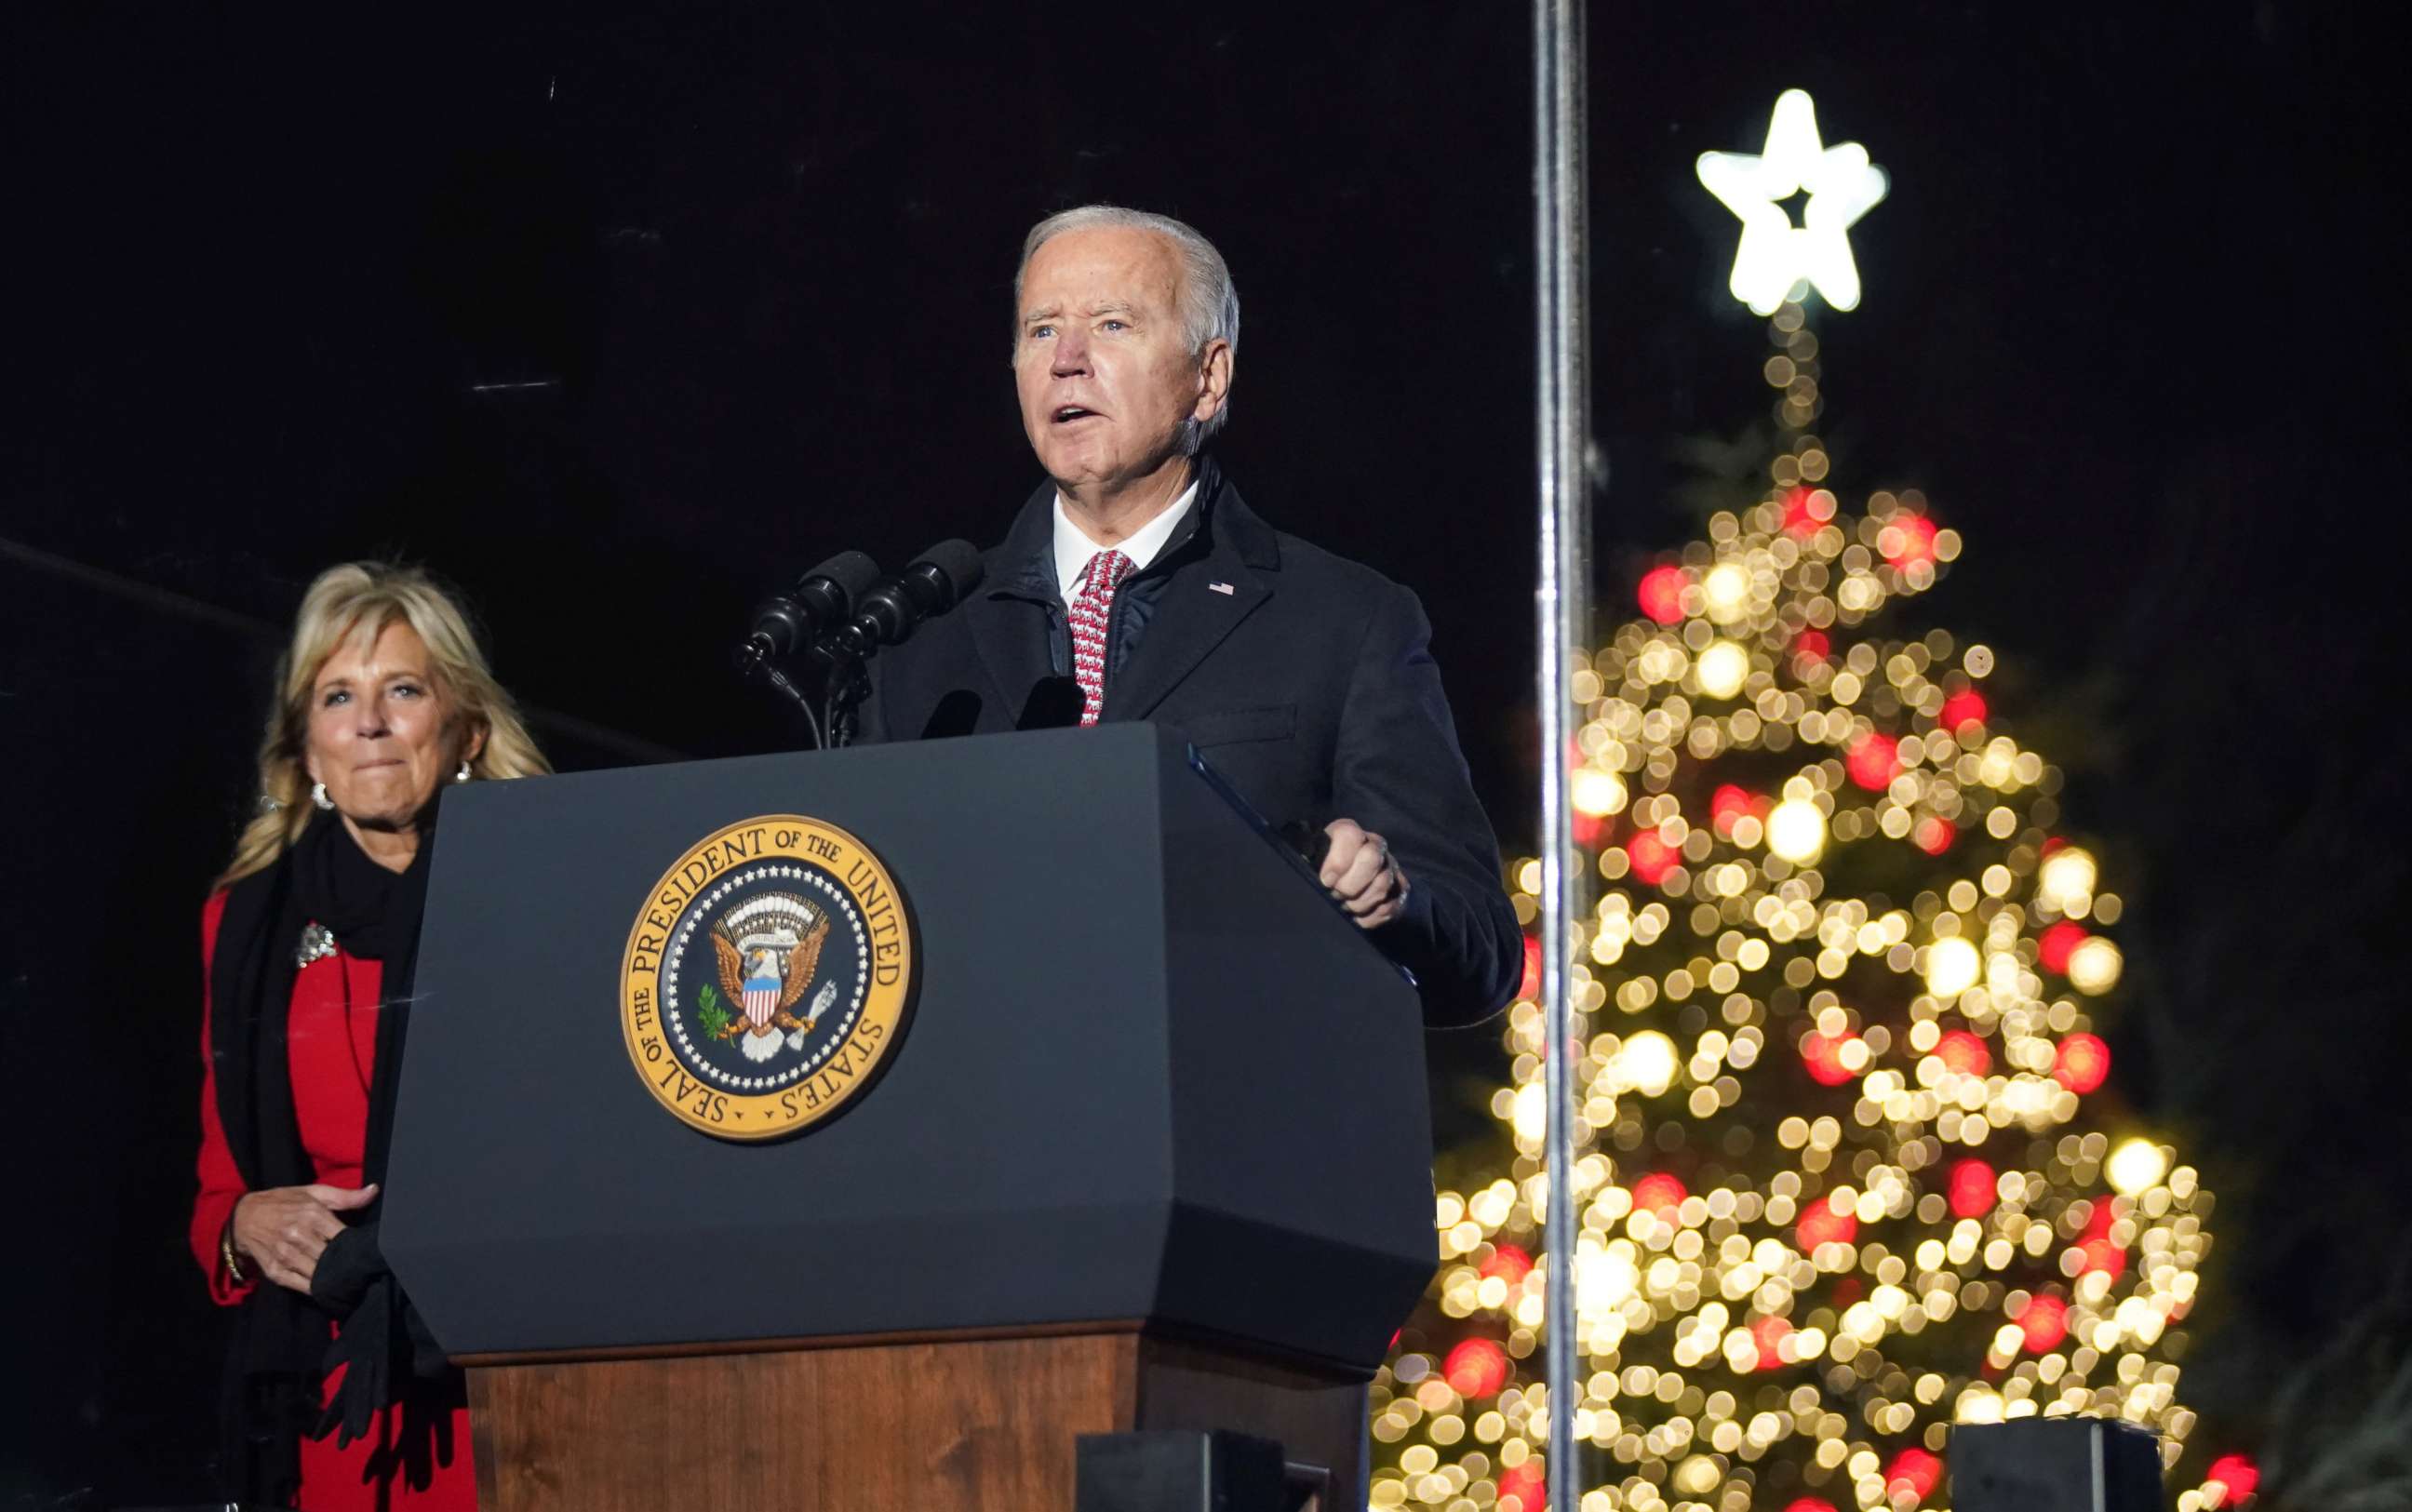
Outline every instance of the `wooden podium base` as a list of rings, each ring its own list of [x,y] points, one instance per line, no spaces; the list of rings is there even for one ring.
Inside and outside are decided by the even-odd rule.
[[[1213,1344],[1143,1333],[1138,1325],[1088,1324],[1060,1330],[824,1340],[747,1346],[746,1352],[664,1350],[609,1358],[467,1356],[480,1506],[487,1512],[658,1512],[661,1507],[834,1512],[1073,1512],[1078,1435],[1147,1429],[1230,1429],[1282,1442],[1304,1509],[1352,1512],[1365,1505],[1367,1384],[1361,1377]]]

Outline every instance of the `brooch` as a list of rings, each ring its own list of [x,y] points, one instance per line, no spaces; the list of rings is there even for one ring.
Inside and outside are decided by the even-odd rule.
[[[338,948],[334,933],[324,925],[315,921],[305,925],[301,934],[295,959],[297,968],[304,967],[316,961],[334,954]]]

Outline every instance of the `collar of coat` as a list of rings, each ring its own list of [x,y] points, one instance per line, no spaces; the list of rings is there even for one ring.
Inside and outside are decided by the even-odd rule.
[[[1280,562],[1277,536],[1245,503],[1210,453],[1197,458],[1198,504],[1143,576],[1169,571],[1190,557],[1192,545],[1201,535],[1209,560],[1220,558],[1229,566],[1278,572]],[[1051,480],[1038,485],[1020,509],[1003,542],[986,552],[990,595],[1053,600],[1059,597],[1052,558],[1052,504],[1058,490]],[[1237,577],[1228,573],[1223,580],[1237,582]]]
[[[1271,596],[1274,587],[1263,575],[1280,571],[1279,540],[1272,528],[1251,511],[1211,456],[1199,457],[1199,500],[1191,517],[1141,577],[1169,579],[1155,603],[1140,654],[1110,677],[1103,719],[1143,720],[1237,624]],[[1026,633],[1027,606],[1058,603],[1052,555],[1052,502],[1056,490],[1051,480],[1033,492],[1002,543],[985,554],[989,587],[964,606],[977,644],[999,687],[1016,698],[1050,671],[1044,638]]]

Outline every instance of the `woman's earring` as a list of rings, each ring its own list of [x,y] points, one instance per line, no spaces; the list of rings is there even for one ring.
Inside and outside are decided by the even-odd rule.
[[[328,795],[326,787],[323,782],[314,784],[312,790],[312,800],[316,807],[323,811],[331,811],[334,806]]]
[[[471,779],[472,775],[469,762],[464,759],[461,764],[455,775],[454,780],[456,784],[467,784]]]

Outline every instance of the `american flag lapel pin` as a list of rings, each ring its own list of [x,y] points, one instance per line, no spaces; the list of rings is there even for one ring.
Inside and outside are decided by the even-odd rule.
[[[1234,586],[1230,583],[1223,581],[1210,581],[1207,586],[1212,591],[1227,595],[1231,595],[1235,594]]]

